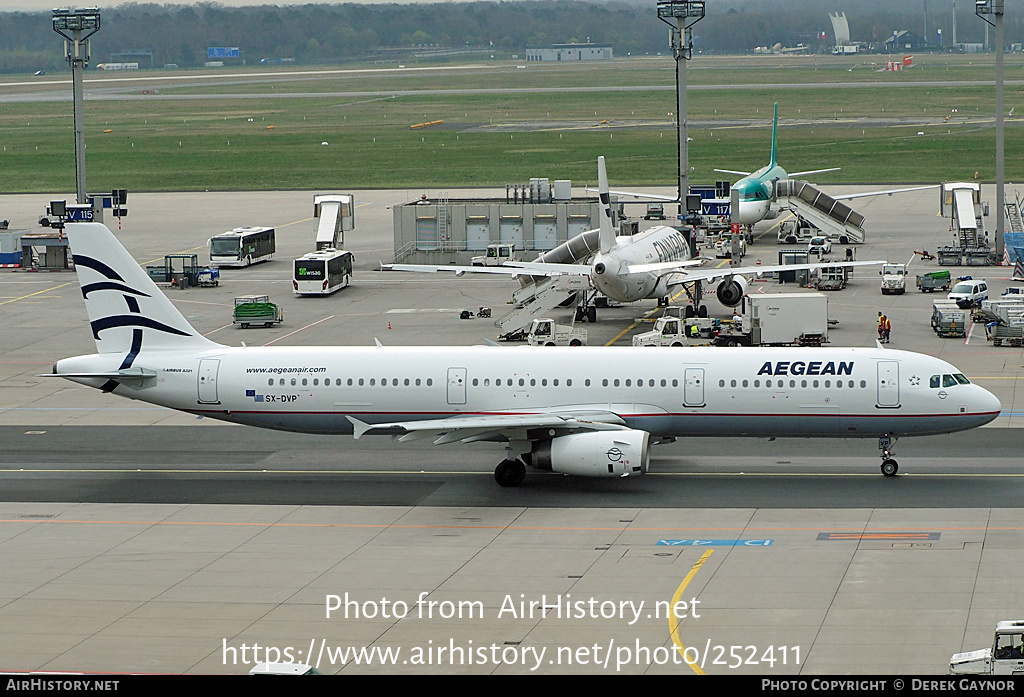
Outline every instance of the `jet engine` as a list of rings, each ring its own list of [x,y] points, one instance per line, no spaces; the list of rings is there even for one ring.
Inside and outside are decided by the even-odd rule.
[[[639,475],[645,473],[648,466],[650,433],[639,430],[585,432],[567,435],[536,443],[530,455],[530,464],[539,469],[580,476],[601,477],[618,477]]]
[[[740,304],[747,290],[747,282],[745,278],[741,276],[731,276],[722,281],[718,286],[716,292],[717,299],[724,305],[728,307],[734,307]]]

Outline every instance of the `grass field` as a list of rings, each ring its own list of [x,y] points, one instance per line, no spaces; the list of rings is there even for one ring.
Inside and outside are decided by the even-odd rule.
[[[89,70],[86,93],[87,172],[90,192],[122,187],[135,191],[278,189],[432,188],[498,186],[539,176],[593,183],[597,155],[607,156],[611,178],[621,184],[672,186],[676,176],[674,62],[668,59],[635,59],[600,65],[495,64],[451,70],[323,71],[302,75],[258,70],[184,73],[160,82],[131,81],[163,73],[113,76]],[[709,182],[722,177],[713,168],[753,170],[768,161],[772,102],[780,102],[779,159],[789,170],[842,166],[842,171],[816,177],[822,183],[917,182],[994,177],[994,86],[977,82],[993,80],[992,56],[920,56],[912,70],[882,74],[869,61],[824,57],[697,57],[687,70],[691,181]],[[70,97],[70,88],[59,75],[43,86],[5,82],[0,92],[0,190],[10,193],[70,191],[75,186],[71,101],[42,101],[55,94]],[[1023,107],[1006,121],[1006,179],[1024,180]],[[1021,104],[1024,58],[1007,57],[1006,110]],[[38,92],[40,101],[15,101],[12,96]],[[445,123],[417,130],[409,126],[437,119]],[[495,87],[516,92],[472,93]]]

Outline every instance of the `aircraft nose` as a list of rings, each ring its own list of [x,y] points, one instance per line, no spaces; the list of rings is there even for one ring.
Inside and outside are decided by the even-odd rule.
[[[992,415],[985,423],[987,423],[998,417],[1001,411],[1001,404],[998,398],[993,394],[984,388],[977,386],[978,390],[978,394],[976,398],[974,407],[980,413]]]

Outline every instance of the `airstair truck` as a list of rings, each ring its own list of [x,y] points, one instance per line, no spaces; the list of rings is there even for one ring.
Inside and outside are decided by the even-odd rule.
[[[1015,675],[1024,674],[1024,620],[997,621],[992,645],[988,648],[955,654],[949,659],[949,674],[998,675]]]

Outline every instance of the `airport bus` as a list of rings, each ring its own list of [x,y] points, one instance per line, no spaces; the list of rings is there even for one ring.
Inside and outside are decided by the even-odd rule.
[[[240,227],[213,237],[208,241],[211,265],[219,266],[247,266],[273,258],[276,249],[275,232],[274,228],[262,227]]]
[[[353,273],[354,257],[351,252],[329,248],[307,254],[295,260],[292,284],[294,292],[301,295],[327,295],[349,285]]]

